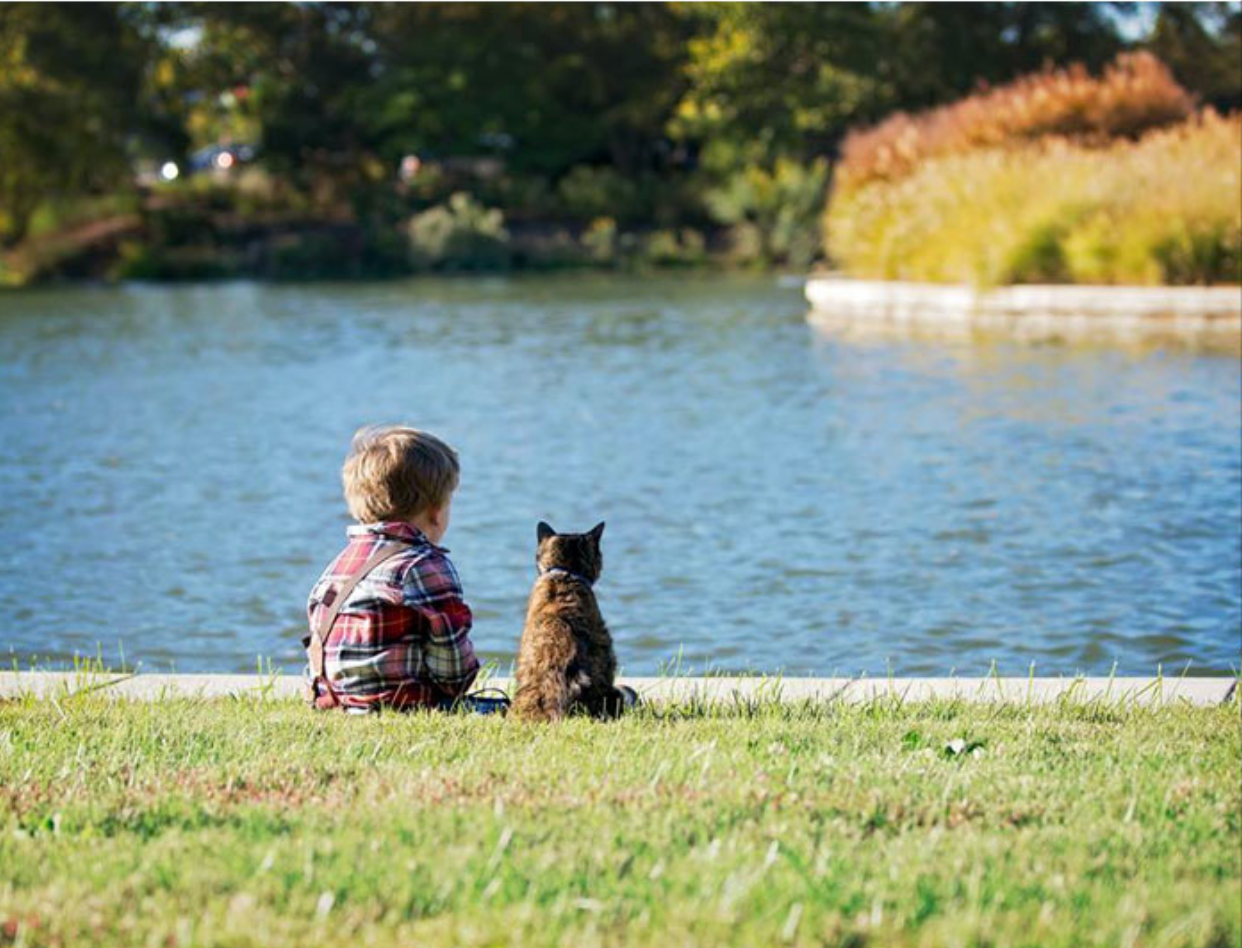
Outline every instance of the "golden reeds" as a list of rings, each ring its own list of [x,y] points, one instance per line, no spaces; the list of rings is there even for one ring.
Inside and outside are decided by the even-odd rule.
[[[1150,53],[1123,54],[1097,79],[1080,66],[1026,76],[1012,83],[915,116],[900,112],[876,127],[851,133],[846,139],[837,171],[837,187],[845,190],[876,180],[893,180],[909,173],[927,159],[984,148],[1018,145],[1043,136],[1054,135],[1100,144],[1119,137],[1133,137],[1153,128],[1184,120],[1194,111],[1193,99],[1174,79],[1166,67]]]
[[[1170,284],[1240,282],[1242,263],[1242,116],[1223,118],[1208,111],[1172,128],[1153,131],[1137,140],[1120,139],[1099,148],[1059,135],[1016,147],[995,146],[947,153],[913,166],[904,176],[838,189],[826,217],[829,255],[854,276],[990,285],[1029,282]]]

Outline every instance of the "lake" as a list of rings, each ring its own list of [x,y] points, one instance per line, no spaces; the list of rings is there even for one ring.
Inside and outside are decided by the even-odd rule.
[[[1236,357],[1171,350],[840,336],[809,327],[799,284],[770,278],[699,276],[470,278],[363,284],[78,287],[0,294],[0,552],[1,658],[55,667],[81,654],[154,671],[237,671],[299,668],[306,592],[342,543],[346,521],[338,474],[352,431],[365,422],[404,422],[436,432],[458,448],[464,468],[446,540],[476,614],[476,646],[507,670],[516,648],[533,571],[536,521],[574,532],[607,520],[600,598],[625,673],[648,674],[664,669],[879,675],[1006,674],[1144,674],[1223,674],[1239,664],[1242,615],[1242,370]]]

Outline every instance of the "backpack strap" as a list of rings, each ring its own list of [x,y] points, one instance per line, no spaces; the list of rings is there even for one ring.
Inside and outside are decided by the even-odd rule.
[[[311,701],[322,698],[326,707],[335,707],[339,702],[324,672],[326,641],[336,619],[350,595],[361,580],[377,567],[394,556],[411,548],[407,543],[381,543],[359,569],[346,578],[339,587],[332,587],[335,595],[329,603],[323,604],[317,621],[312,625],[307,647],[312,685]]]

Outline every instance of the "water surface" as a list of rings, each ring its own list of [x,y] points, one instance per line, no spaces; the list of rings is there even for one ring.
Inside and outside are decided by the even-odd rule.
[[[571,277],[295,286],[242,284],[49,290],[0,295],[0,596],[3,652],[20,663],[65,661],[77,652],[165,671],[252,670],[259,655],[290,671],[298,666],[305,594],[344,536],[338,470],[352,431],[363,422],[403,421],[438,432],[459,449],[465,467],[447,543],[464,579],[481,652],[507,666],[514,653],[530,582],[536,520],[574,531],[606,519],[605,574],[597,588],[626,672],[651,673],[680,656],[683,668],[805,673],[983,674],[994,660],[1002,673],[1155,672],[1223,673],[1238,664],[1242,615],[1240,371],[1237,359],[1186,352],[836,336],[808,327],[800,288],[768,279]]]

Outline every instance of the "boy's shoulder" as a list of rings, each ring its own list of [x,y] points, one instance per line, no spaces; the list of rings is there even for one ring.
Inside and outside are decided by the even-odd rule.
[[[460,580],[455,567],[449,557],[449,550],[434,543],[415,527],[403,522],[358,525],[348,529],[350,544],[341,555],[349,554],[351,548],[357,548],[353,556],[364,560],[384,543],[402,543],[405,547],[377,567],[375,578],[398,586],[415,587],[415,592],[424,596],[460,591]]]
[[[447,559],[447,550],[432,543],[416,529],[406,524],[356,524],[347,529],[347,543],[326,567],[320,581],[347,578],[363,568],[368,560],[383,546],[392,545],[399,547],[393,555],[376,566],[370,574],[373,579],[383,577],[392,579],[424,564],[434,565]]]
[[[400,561],[396,568],[399,572],[394,577],[404,591],[407,602],[429,602],[441,598],[462,595],[461,581],[456,569],[448,555],[448,550],[433,544],[430,548],[414,552],[410,556],[396,555],[393,561]]]
[[[401,542],[405,548],[379,564],[360,581],[351,600],[358,597],[413,607],[424,608],[443,601],[460,599],[464,596],[459,576],[448,555],[448,550],[431,542],[415,528],[405,524],[366,524],[348,528],[348,544],[327,567],[311,591],[308,604],[312,609],[329,598],[331,590],[338,587],[363,566],[383,543]]]

